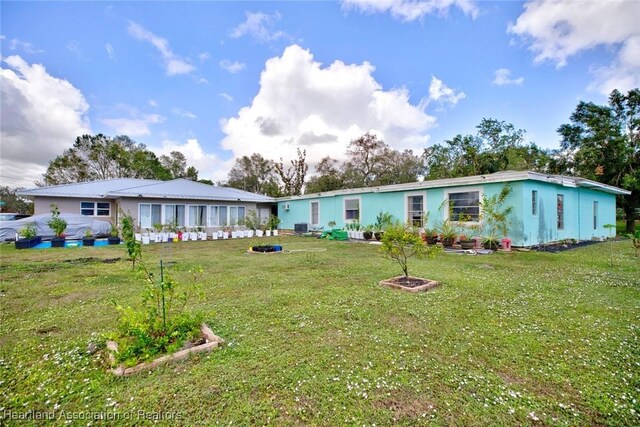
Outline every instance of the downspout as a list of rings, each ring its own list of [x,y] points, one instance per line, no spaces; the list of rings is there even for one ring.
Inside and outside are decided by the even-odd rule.
[[[579,186],[578,188],[578,239],[576,240],[580,241],[582,240],[581,235],[581,190],[580,192],[581,188]]]

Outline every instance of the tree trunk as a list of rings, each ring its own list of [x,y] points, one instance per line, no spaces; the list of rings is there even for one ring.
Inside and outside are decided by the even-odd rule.
[[[626,232],[629,233],[633,234],[635,231],[635,221],[636,217],[635,212],[635,207],[631,205],[633,204],[629,204],[624,208],[626,220]]]

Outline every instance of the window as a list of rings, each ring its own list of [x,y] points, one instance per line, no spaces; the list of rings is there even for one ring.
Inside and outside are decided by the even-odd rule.
[[[532,206],[532,215],[537,215],[538,205],[538,194],[537,190],[532,190],[531,196]]]
[[[185,205],[172,205],[164,205],[164,216],[165,224],[174,224],[179,227],[185,227]]]
[[[450,214],[449,219],[453,221],[479,221],[480,213],[480,191],[471,191],[467,192],[448,193]]]
[[[319,224],[319,203],[318,201],[314,201],[310,203],[311,219],[311,225],[316,226]]]
[[[206,226],[206,218],[207,206],[203,205],[189,205],[189,226],[194,227],[201,227]]]
[[[558,193],[557,198],[557,229],[559,230],[563,230],[564,228],[564,195]]]
[[[82,215],[91,216],[110,216],[110,202],[81,202],[80,211]]]
[[[145,228],[152,228],[154,224],[158,224],[161,223],[161,211],[162,205],[158,204],[139,204],[139,219],[140,227]]]
[[[599,203],[598,201],[594,201],[593,204],[593,229],[596,230],[598,226],[598,208]]]
[[[223,227],[228,224],[227,217],[227,206],[209,206],[209,226],[216,227]]]
[[[408,205],[407,209],[408,215],[407,221],[411,224],[416,227],[423,227],[424,209],[424,196],[420,195],[413,195],[407,197],[407,201]]]
[[[360,199],[345,199],[344,204],[345,220],[358,221],[360,220],[360,207],[359,209]]]
[[[245,207],[239,206],[230,206],[229,209],[229,220],[231,225],[236,225],[244,223],[245,213]]]

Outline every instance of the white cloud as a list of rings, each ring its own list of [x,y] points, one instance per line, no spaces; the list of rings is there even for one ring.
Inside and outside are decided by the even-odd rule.
[[[149,106],[154,107],[158,107],[159,105],[157,101],[153,99],[152,99],[148,100],[148,102]]]
[[[122,134],[130,136],[138,136],[149,135],[151,132],[149,125],[162,123],[166,119],[162,116],[157,114],[146,114],[139,118],[109,118],[101,120],[104,124],[114,129],[117,134]]]
[[[227,59],[225,59],[219,62],[219,66],[230,73],[234,74],[239,72],[245,69],[246,68],[246,64],[238,62],[239,61],[233,61],[233,62]]]
[[[206,153],[200,144],[197,139],[189,139],[184,143],[168,140],[162,141],[161,147],[148,147],[158,155],[168,155],[173,151],[178,151],[185,155],[188,166],[194,166],[199,172],[199,178],[206,179],[210,179],[214,181],[222,181],[226,180],[228,172],[232,167],[236,159],[222,160],[212,153]]]
[[[500,68],[494,72],[494,79],[492,82],[493,85],[503,86],[504,85],[513,85],[511,84],[519,85],[524,82],[524,77],[521,77],[512,79],[510,78],[511,72],[509,69],[504,68]]]
[[[77,59],[81,60],[84,59],[84,53],[77,42],[73,40],[67,43],[66,48],[69,51],[75,55]]]
[[[205,62],[210,59],[211,59],[211,55],[209,53],[205,52],[198,54],[198,57],[201,62]]]
[[[173,108],[172,111],[175,114],[181,117],[189,118],[193,119],[197,118],[197,115],[189,111],[184,110],[179,108]]]
[[[206,85],[210,84],[208,80],[205,78],[199,78],[198,83],[199,84],[208,84]]]
[[[454,106],[458,103],[458,101],[466,97],[463,91],[457,91],[445,85],[442,80],[439,79],[434,76],[432,77],[429,89],[429,101],[434,101],[438,102],[442,105],[447,104]]]
[[[91,132],[87,114],[89,106],[80,90],[67,81],[48,74],[44,66],[40,64],[30,65],[19,56],[10,56],[2,60],[9,68],[0,68],[0,111],[1,117],[0,135],[1,143],[0,177],[4,185],[14,185],[33,186],[33,181],[41,178],[50,160],[62,153],[64,149],[71,147],[76,137]],[[22,174],[9,174],[6,170],[21,170]]]
[[[116,58],[115,57],[115,54],[113,46],[109,43],[106,43],[105,45],[105,49],[109,58],[112,59]]]
[[[406,21],[412,21],[431,14],[445,15],[453,7],[460,9],[463,13],[470,16],[475,19],[478,15],[479,11],[475,0],[342,0],[344,9],[356,9],[366,13],[389,13],[396,18]]]
[[[278,11],[271,15],[259,12],[246,12],[246,20],[233,29],[229,35],[232,38],[239,38],[248,35],[260,43],[264,43],[276,40],[288,36],[284,31],[277,31],[274,29],[276,22],[281,19],[281,15]]]
[[[160,53],[164,62],[166,74],[170,76],[181,74],[188,74],[194,71],[197,68],[191,64],[188,59],[184,59],[173,53],[168,44],[167,40],[154,34],[135,22],[129,22],[128,29],[129,34],[138,40],[140,40],[148,42],[156,48]]]
[[[596,80],[591,84],[591,88],[606,94],[614,87],[624,91],[640,85],[640,26],[637,21],[640,14],[640,1],[617,1],[601,2],[597,1],[575,2],[569,1],[565,2],[538,0],[531,0],[525,4],[525,11],[520,15],[515,23],[509,26],[508,31],[521,37],[535,54],[535,62],[551,61],[556,63],[557,67],[564,67],[571,57],[584,51],[600,47],[610,48],[615,53],[615,58],[610,65],[599,64],[591,68]]]
[[[349,65],[338,60],[326,67],[314,61],[311,53],[297,45],[292,45],[286,48],[282,56],[268,59],[260,79],[260,89],[250,105],[241,109],[235,117],[221,120],[221,128],[226,135],[221,144],[224,149],[232,150],[235,157],[259,152],[267,158],[294,157],[297,146],[307,150],[307,159],[312,163],[327,155],[343,158],[348,142],[368,131],[374,132],[394,148],[420,148],[428,141],[427,130],[434,125],[435,119],[424,112],[421,106],[412,105],[409,101],[409,92],[404,89],[383,90],[380,84],[371,76],[375,68],[367,62]]]
[[[230,102],[233,101],[234,98],[230,95],[227,93],[226,93],[222,92],[224,93],[219,93],[219,95],[225,99]]]
[[[14,51],[19,49],[23,50],[26,54],[34,54],[43,53],[45,50],[38,49],[31,43],[22,41],[18,39],[14,38],[9,41],[8,46],[10,50]],[[4,36],[2,36],[2,40],[5,40],[7,38]]]

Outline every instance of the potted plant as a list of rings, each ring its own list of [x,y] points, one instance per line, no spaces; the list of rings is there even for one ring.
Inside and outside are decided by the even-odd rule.
[[[37,231],[35,223],[30,223],[18,231],[21,238],[16,239],[15,246],[16,249],[28,249],[33,247],[41,243],[41,237],[37,237]]]
[[[482,209],[482,217],[486,233],[485,240],[489,237],[500,242],[502,236],[503,249],[510,249],[511,239],[507,237],[509,222],[509,216],[513,209],[512,205],[502,209],[502,206],[513,189],[509,185],[505,185],[498,194],[490,197],[483,196],[481,203]]]
[[[438,231],[439,231],[442,244],[445,247],[451,247],[455,241],[457,237],[457,233],[456,226],[452,222],[447,219],[443,221],[441,225],[438,227]]]
[[[60,217],[60,212],[56,204],[51,204],[51,211],[52,217],[46,224],[54,231],[55,237],[51,239],[52,247],[64,247],[66,240],[64,232],[66,229],[68,224],[66,220]]]
[[[378,242],[382,239],[384,232],[391,224],[392,226],[393,217],[390,213],[380,211],[376,218],[376,221],[374,235],[375,238]]]
[[[94,246],[95,242],[95,239],[90,228],[88,228],[85,232],[83,239],[82,237],[82,242],[83,246]]]
[[[120,239],[118,229],[116,226],[112,225],[111,227],[110,234],[108,237],[108,241],[109,245],[113,245],[120,244]]]
[[[371,240],[373,237],[373,226],[371,225],[368,225],[364,226],[363,236],[365,240]]]
[[[272,231],[273,236],[278,236],[278,227],[281,222],[281,221],[277,216],[272,214],[269,218],[269,227]]]
[[[499,246],[500,242],[500,239],[498,234],[493,230],[490,230],[483,238],[483,245],[485,249],[497,250]]]

